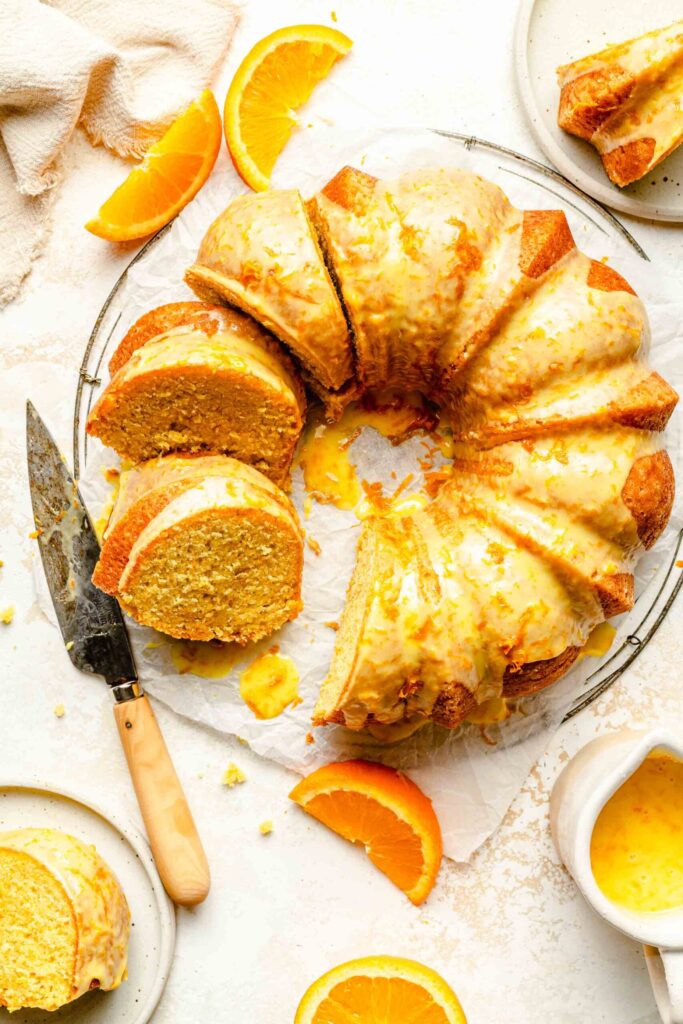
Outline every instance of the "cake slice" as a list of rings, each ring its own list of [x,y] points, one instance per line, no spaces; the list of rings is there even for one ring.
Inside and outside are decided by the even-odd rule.
[[[210,227],[200,246],[195,263],[186,271],[185,280],[200,298],[228,303],[252,315],[288,347],[316,383],[335,393],[351,378],[353,370],[352,346],[345,317],[299,193],[293,189],[238,196]]]
[[[590,142],[597,149],[609,178],[616,184],[623,187],[641,178],[669,155],[683,140],[683,19],[665,28],[659,29],[558,68],[558,82],[561,88],[558,123],[566,131]]]
[[[649,326],[643,303],[619,273],[573,249],[543,275],[535,291],[509,311],[490,341],[449,383],[444,392],[444,405],[449,409],[456,437],[484,446],[568,428],[617,424],[662,431],[677,402],[674,390],[645,364],[644,357],[649,339]]]
[[[93,988],[108,990],[116,989],[126,977],[127,949],[130,927],[130,911],[118,881],[92,845],[53,829],[26,828],[0,833],[0,1007],[6,1007],[10,1012],[25,1008],[39,1008],[53,1012]]]
[[[122,474],[118,498],[104,537],[101,555],[92,577],[96,585],[117,597],[123,609],[139,622],[175,637],[197,640],[214,639],[244,643],[266,637],[301,611],[302,536],[294,508],[286,495],[260,472],[234,459],[219,455],[190,457],[172,455],[143,464]]]
[[[658,435],[645,431],[616,426],[554,433],[528,440],[502,444],[491,450],[479,450],[467,445],[455,445],[452,473],[462,491],[484,497],[486,491],[495,496],[502,492],[510,498],[519,498],[542,511],[562,510],[581,524],[588,525],[595,534],[617,545],[627,557],[632,557],[639,548],[650,548],[664,528],[671,512],[674,493],[674,477],[672,465]]]
[[[519,216],[498,187],[474,175],[454,169],[435,168],[405,174],[394,180],[380,181],[352,167],[344,167],[308,204],[336,283],[340,289],[353,330],[361,382],[368,387],[433,390],[438,365],[437,356],[442,347],[460,351],[467,341],[461,320],[477,301],[473,296],[479,282],[479,295],[502,285],[489,252],[496,238],[507,238],[506,231]],[[489,288],[481,283],[491,278]]]
[[[86,430],[133,464],[173,451],[203,451],[224,452],[254,466],[279,483],[285,482],[304,420],[305,396],[293,365],[278,343],[251,319],[234,310],[212,308],[200,303],[185,303],[162,307],[146,315],[129,331],[111,360],[116,373],[90,413]]]

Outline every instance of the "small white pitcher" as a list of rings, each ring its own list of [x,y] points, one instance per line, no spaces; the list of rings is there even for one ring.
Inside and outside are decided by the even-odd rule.
[[[664,1024],[683,1024],[683,907],[650,914],[638,914],[616,905],[607,898],[598,887],[591,868],[590,851],[591,837],[598,814],[613,794],[636,770],[651,752],[660,749],[683,761],[683,740],[664,728],[656,728],[649,731],[622,730],[594,740],[581,749],[562,771],[553,789],[550,806],[552,836],[559,854],[586,900],[601,917],[628,936],[644,944],[646,962],[658,1009]]]

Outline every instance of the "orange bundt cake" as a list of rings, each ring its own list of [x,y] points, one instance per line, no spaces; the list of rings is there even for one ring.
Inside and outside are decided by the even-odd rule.
[[[353,373],[352,348],[344,313],[299,193],[293,189],[238,196],[212,224],[202,242],[195,263],[186,273],[186,281],[201,298],[222,300],[250,314],[286,344],[304,369],[310,382],[332,408]]]
[[[330,671],[315,712],[316,723],[339,722],[353,727],[430,719],[456,727],[478,703],[495,696],[522,696],[547,686],[569,669],[595,625],[633,605],[633,566],[642,550],[652,545],[667,523],[673,500],[673,471],[660,438],[678,396],[647,364],[648,324],[644,306],[618,272],[579,253],[562,211],[517,211],[498,187],[464,170],[423,169],[383,182],[352,168],[345,168],[302,208],[313,226],[352,331],[359,388],[417,389],[443,409],[453,430],[455,454],[451,475],[428,508],[400,517],[365,521]],[[241,278],[241,305],[260,316],[263,281],[278,277],[283,260],[293,280],[305,282],[306,257],[288,244],[276,224],[269,233],[265,204],[252,208],[260,247],[258,276]],[[245,207],[238,199],[241,228],[248,235]],[[230,206],[219,222],[230,223],[236,218]],[[267,200],[277,210],[277,192]]]
[[[295,510],[286,495],[260,472],[226,455],[170,455],[140,464],[121,474],[119,493],[104,538],[101,554],[93,575],[94,584],[117,597],[121,605],[135,620],[172,636],[200,640],[216,639],[244,643],[267,636],[301,611],[302,537]]]
[[[28,828],[0,833],[0,1006],[12,1011],[24,1008],[40,1008],[52,1012],[94,988],[113,990],[126,978],[127,950],[130,927],[130,914],[124,894],[115,876],[93,847],[69,835],[53,829]]]
[[[88,417],[87,429],[125,459],[135,463],[174,451],[222,451],[255,467],[277,482],[285,482],[305,416],[305,396],[296,371],[278,342],[250,318],[230,309],[193,301],[162,306],[140,318],[121,342],[110,363],[113,376]]]
[[[558,123],[564,130],[588,141],[597,149],[609,178],[616,184],[623,187],[643,177],[683,142],[683,19],[665,28],[653,31],[561,67],[556,71],[561,90]]]

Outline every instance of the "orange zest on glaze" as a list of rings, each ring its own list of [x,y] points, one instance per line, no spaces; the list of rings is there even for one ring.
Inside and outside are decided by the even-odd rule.
[[[399,444],[415,433],[435,429],[436,416],[418,394],[401,395],[390,392],[377,392],[366,395],[361,402],[349,404],[340,420],[331,424],[314,420],[307,431],[298,459],[304,474],[304,481],[307,492],[319,502],[332,504],[343,510],[356,510],[359,518],[391,512],[395,499],[402,495],[409,482],[402,482],[392,496],[385,495],[379,482],[359,481],[355,464],[352,460],[350,449],[364,428],[372,428],[394,444]]]

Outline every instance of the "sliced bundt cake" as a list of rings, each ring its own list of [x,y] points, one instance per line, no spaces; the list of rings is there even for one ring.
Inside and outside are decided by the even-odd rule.
[[[115,876],[93,847],[67,834],[51,829],[28,828],[0,833],[0,1006],[12,1011],[35,1007],[53,1012],[93,988],[111,990],[119,986],[126,976],[130,915],[125,897]]]
[[[304,420],[305,398],[296,371],[280,345],[259,325],[239,312],[202,303],[189,302],[166,305],[145,315],[131,328],[110,361],[114,376],[88,417],[87,430],[117,452],[123,458],[134,463],[173,451],[215,451],[234,456],[257,468],[279,483],[285,482]]]
[[[134,619],[170,635],[196,640],[251,641],[269,635],[301,611],[302,536],[294,508],[284,493],[257,470],[223,455],[167,456],[123,471],[118,498],[105,534],[101,555],[92,578],[96,585],[117,597],[121,605]]]
[[[303,207],[296,203],[298,225],[307,213],[352,329],[358,388],[417,389],[443,409],[451,423],[456,450],[452,474],[429,507],[405,516],[365,521],[333,661],[314,716],[317,723],[342,722],[352,727],[429,718],[453,728],[479,703],[494,696],[522,696],[547,686],[570,668],[595,625],[632,606],[634,562],[665,528],[673,501],[673,472],[659,441],[678,396],[646,363],[649,323],[641,301],[617,271],[578,252],[564,212],[516,210],[497,186],[462,170],[424,169],[385,181],[346,167]],[[258,239],[257,274],[240,273],[240,306],[265,317],[264,281],[270,290],[286,266],[297,285],[298,299],[306,295],[306,258],[281,226],[269,229],[267,219],[293,203],[292,194],[271,193],[260,203],[233,203],[219,221],[238,228],[244,237]]]
[[[564,130],[588,141],[597,149],[609,178],[616,184],[623,187],[643,177],[683,142],[683,19],[665,28],[653,31],[558,68],[557,75],[561,91],[557,124]]]

